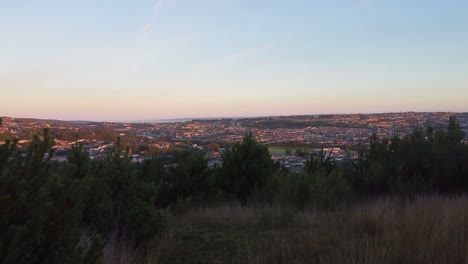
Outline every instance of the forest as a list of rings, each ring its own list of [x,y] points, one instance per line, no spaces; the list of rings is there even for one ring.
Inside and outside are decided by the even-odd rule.
[[[429,126],[415,127],[411,134],[403,136],[396,134],[390,138],[379,138],[375,134],[357,146],[359,156],[337,163],[326,153],[308,157],[303,172],[291,174],[278,163],[273,162],[266,146],[257,142],[252,132],[247,132],[242,141],[228,146],[222,154],[222,165],[210,169],[202,150],[178,150],[154,156],[142,163],[133,163],[128,145],[118,137],[114,147],[103,159],[91,159],[78,142],[67,154],[67,161],[54,166],[51,162],[54,152],[54,136],[46,129],[34,135],[27,148],[19,149],[15,138],[7,139],[0,147],[0,263],[309,263],[351,262],[366,263],[463,263],[468,260],[465,253],[468,243],[468,211],[466,207],[468,186],[468,146],[455,116],[451,116],[445,129],[435,129]]]

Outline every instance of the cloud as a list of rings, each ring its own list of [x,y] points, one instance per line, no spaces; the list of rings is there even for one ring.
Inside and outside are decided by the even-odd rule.
[[[176,0],[157,0],[153,5],[151,14],[147,22],[140,30],[139,37],[137,38],[141,41],[145,40],[151,33],[156,23],[156,21],[160,14],[164,10],[166,10],[172,7],[176,4]]]
[[[267,43],[260,46],[245,50],[233,53],[210,65],[204,68],[201,72],[204,73],[213,73],[224,68],[235,64],[248,59],[257,55],[268,51],[280,45],[278,41],[273,42]]]
[[[156,0],[152,6],[151,13],[147,20],[146,24],[143,25],[139,31],[137,36],[135,45],[132,49],[140,51],[145,50],[144,46],[145,42],[151,35],[155,25],[162,12],[166,11],[173,7],[177,4],[177,0]],[[140,67],[144,62],[147,56],[145,54],[141,54],[141,52],[137,52],[140,56],[135,56],[131,58],[128,64],[128,71],[126,75],[134,75],[138,72]],[[153,51],[148,53],[154,53]]]

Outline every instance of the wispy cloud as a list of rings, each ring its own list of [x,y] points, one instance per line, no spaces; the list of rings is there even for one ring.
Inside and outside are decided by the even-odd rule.
[[[203,73],[213,73],[217,71],[230,66],[241,62],[250,58],[269,51],[273,49],[278,46],[279,46],[280,42],[274,41],[249,49],[233,53],[228,55],[216,62],[203,68],[201,71]]]
[[[151,33],[158,18],[160,14],[164,10],[166,10],[174,6],[177,2],[177,0],[157,0],[153,5],[151,13],[146,24],[140,30],[138,39],[142,41],[146,39]]]
[[[151,8],[151,12],[148,18],[146,23],[140,29],[138,33],[134,49],[139,56],[135,55],[130,61],[129,65],[129,69],[126,75],[134,75],[138,72],[141,65],[143,64],[147,57],[147,54],[154,54],[154,51],[146,52],[140,52],[147,49],[144,46],[147,39],[149,38],[153,31],[158,19],[162,12],[166,12],[177,4],[177,0],[156,0]]]

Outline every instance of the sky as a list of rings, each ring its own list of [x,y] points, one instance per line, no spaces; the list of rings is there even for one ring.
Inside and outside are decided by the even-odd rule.
[[[468,0],[281,0],[62,0],[0,0],[0,116],[105,121],[211,117],[235,117],[336,113],[360,113],[426,111],[468,112]]]

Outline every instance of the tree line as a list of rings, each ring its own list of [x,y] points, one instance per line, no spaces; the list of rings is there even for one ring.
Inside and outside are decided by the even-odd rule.
[[[415,128],[412,133],[405,136],[396,135],[388,139],[381,139],[374,135],[358,146],[358,156],[338,163],[325,153],[309,157],[301,173],[291,174],[278,163],[273,162],[266,146],[257,142],[252,132],[247,132],[242,141],[228,146],[222,154],[222,166],[209,168],[202,150],[185,150],[156,155],[142,163],[133,163],[129,149],[118,139],[113,149],[108,152],[105,158],[92,160],[80,144],[76,144],[67,154],[67,161],[53,168],[50,161],[54,154],[54,139],[46,128],[41,134],[36,134],[26,149],[17,149],[17,139],[8,140],[0,146],[0,238],[0,263],[91,263],[99,261],[104,244],[114,237],[129,238],[138,245],[143,245],[164,228],[170,220],[170,215],[183,206],[210,206],[218,203],[261,204],[275,204],[294,207],[299,209],[316,208],[325,210],[353,200],[382,194],[409,195],[424,192],[459,193],[468,191],[468,146],[464,140],[464,135],[455,117],[450,117],[449,124],[446,130],[436,130],[428,126]]]

